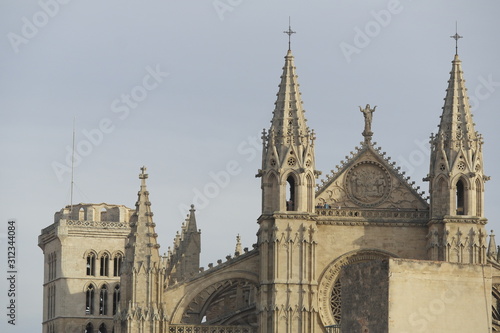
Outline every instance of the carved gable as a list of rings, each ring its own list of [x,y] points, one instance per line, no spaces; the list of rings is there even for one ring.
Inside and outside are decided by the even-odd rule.
[[[340,167],[338,171],[324,181],[316,193],[316,205],[321,206],[327,205],[332,208],[343,207],[375,209],[394,208],[423,210],[428,209],[428,204],[417,191],[418,189],[408,182],[409,177],[404,177],[404,173],[398,172],[399,168],[395,168],[393,163],[389,163],[390,158],[385,158],[379,152],[381,148],[375,148],[370,144],[364,144],[354,156]]]

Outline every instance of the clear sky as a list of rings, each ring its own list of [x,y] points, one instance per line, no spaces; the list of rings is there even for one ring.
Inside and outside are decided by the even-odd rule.
[[[7,326],[4,310],[0,314],[0,332],[40,332],[42,317],[42,285],[43,255],[36,242],[41,229],[52,223],[54,213],[70,203],[70,180],[69,163],[73,120],[76,116],[76,156],[74,202],[123,204],[133,208],[139,187],[139,167],[148,166],[148,186],[162,253],[168,249],[191,203],[196,204],[198,225],[202,230],[202,266],[234,252],[236,234],[241,234],[244,248],[256,242],[257,220],[260,213],[260,180],[254,177],[260,165],[260,132],[269,127],[287,46],[288,16],[292,17],[292,44],[308,125],[317,132],[316,164],[324,176],[361,142],[364,123],[358,105],[378,105],[373,121],[374,141],[427,192],[428,184],[421,181],[428,171],[428,137],[437,130],[455,48],[455,24],[458,20],[459,50],[477,128],[484,136],[485,173],[492,178],[487,184],[485,209],[490,229],[500,230],[500,153],[500,65],[500,41],[500,1],[488,0],[353,1],[241,0],[167,1],[0,0],[0,226],[0,267],[6,272],[6,236],[8,219],[15,218],[18,224],[19,297],[18,326]],[[0,309],[6,307],[6,279],[0,278]]]

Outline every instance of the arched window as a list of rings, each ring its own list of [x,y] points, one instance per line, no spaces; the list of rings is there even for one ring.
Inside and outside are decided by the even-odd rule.
[[[288,211],[292,211],[296,210],[297,205],[295,193],[295,181],[294,177],[290,175],[287,179],[287,187],[288,187],[287,191],[289,195],[286,202],[286,210]]]
[[[94,288],[92,284],[91,284],[87,287],[86,294],[86,315],[90,315],[94,314],[94,301],[95,293]]]
[[[85,219],[85,213],[83,207],[81,209],[80,207],[78,219],[80,221],[84,221]]]
[[[280,209],[279,208],[278,183],[277,178],[275,174],[269,174],[267,181],[267,188],[265,188],[263,204],[264,212],[273,212]]]
[[[113,296],[113,314],[114,316],[117,312],[118,307],[120,300],[120,286],[121,285],[117,284],[114,289]]]
[[[88,323],[85,328],[85,333],[93,333],[93,327],[92,323]]]
[[[109,270],[109,257],[107,253],[105,253],[101,255],[100,262],[100,276],[108,276]]]
[[[102,208],[100,214],[100,221],[107,221],[107,212],[106,208]]]
[[[462,180],[459,180],[456,185],[456,214],[459,215],[465,215],[465,192],[464,185]]]
[[[481,181],[478,179],[476,179],[476,216],[480,217],[481,215],[482,217],[482,190]]]
[[[103,322],[99,327],[98,333],[107,333],[106,325]]]
[[[86,262],[86,274],[89,276],[94,276],[95,274],[95,255],[94,253],[90,253],[87,257]]]
[[[108,295],[107,293],[107,289],[106,285],[103,285],[101,288],[100,292],[99,301],[99,314],[102,315],[107,315],[107,299]]]
[[[113,260],[113,276],[120,276],[121,272],[121,267],[123,259],[123,256],[119,253],[117,254],[116,254]]]

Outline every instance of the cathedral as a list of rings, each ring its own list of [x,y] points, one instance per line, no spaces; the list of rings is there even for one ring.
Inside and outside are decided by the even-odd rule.
[[[307,125],[292,52],[290,46],[284,58],[284,65],[270,128],[263,132],[262,165],[256,175],[261,181],[262,203],[261,212],[255,212],[257,240],[252,249],[242,248],[239,238],[233,254],[205,268],[200,268],[201,236],[193,205],[167,254],[160,254],[153,212],[147,187],[148,175],[145,166],[139,172],[139,189],[135,208],[103,203],[70,205],[55,213],[54,222],[40,232],[38,243],[44,254],[43,333],[209,333],[325,333],[500,332],[500,258],[493,234],[487,235],[484,208],[485,183],[488,179],[484,172],[481,135],[475,130],[458,52],[454,55],[442,113],[435,113],[440,129],[432,136],[428,176],[424,179],[429,185],[428,199],[373,140],[372,119],[376,114],[376,106],[360,106],[360,121],[364,118],[363,142],[331,173],[323,177],[315,167],[315,133]]]

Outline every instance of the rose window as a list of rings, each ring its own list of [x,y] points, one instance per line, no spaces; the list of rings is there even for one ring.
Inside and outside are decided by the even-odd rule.
[[[341,289],[340,278],[335,281],[331,295],[330,303],[333,316],[334,319],[337,324],[340,324],[341,320]]]

